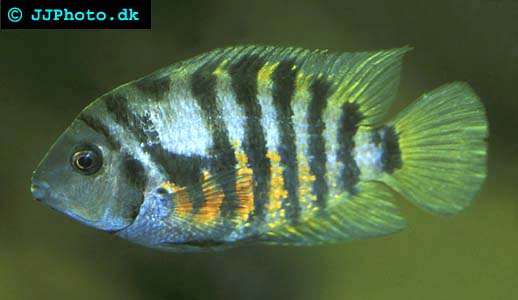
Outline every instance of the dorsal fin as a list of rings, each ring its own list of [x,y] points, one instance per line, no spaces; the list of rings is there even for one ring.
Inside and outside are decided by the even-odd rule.
[[[244,59],[260,60],[266,63],[273,65],[286,61],[292,62],[299,71],[299,75],[314,79],[318,78],[323,79],[330,85],[331,94],[328,100],[328,107],[334,106],[339,107],[345,102],[356,103],[363,118],[361,125],[372,125],[379,124],[395,98],[399,85],[402,60],[404,54],[412,49],[410,47],[406,47],[370,52],[355,52],[331,53],[326,50],[309,50],[293,47],[246,46],[217,49],[158,71],[152,76],[175,76],[180,72],[191,73],[208,64],[215,66],[214,69],[227,70]]]

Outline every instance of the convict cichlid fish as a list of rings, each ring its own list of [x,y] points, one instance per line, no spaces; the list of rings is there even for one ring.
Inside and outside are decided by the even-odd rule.
[[[321,50],[312,51],[296,48],[247,46],[219,49],[173,65],[117,88],[100,97],[82,111],[51,148],[33,175],[31,189],[35,198],[80,222],[148,247],[172,251],[196,251],[226,248],[254,242],[289,245],[311,245],[384,235],[404,229],[405,223],[394,202],[395,196],[391,189],[425,210],[442,215],[457,214],[471,203],[486,176],[486,151],[487,123],[483,106],[467,83],[449,83],[425,94],[390,121],[385,120],[386,112],[396,98],[403,55],[409,51],[409,47],[373,52],[332,54]]]

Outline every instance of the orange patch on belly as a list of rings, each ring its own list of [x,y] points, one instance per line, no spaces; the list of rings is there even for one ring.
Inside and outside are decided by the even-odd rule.
[[[204,194],[205,200],[204,206],[201,207],[199,211],[194,217],[197,222],[208,224],[213,222],[217,220],[220,216],[221,210],[221,205],[223,201],[224,197],[224,193],[220,188],[211,186],[206,186],[202,188]]]
[[[270,160],[271,164],[270,171],[271,177],[270,181],[269,200],[267,207],[270,217],[275,218],[278,212],[282,217],[283,211],[281,208],[283,199],[287,197],[288,193],[285,187],[284,179],[282,174],[283,172],[283,168],[280,164],[281,159],[279,154],[275,152],[268,152],[267,156]]]
[[[299,158],[299,171],[298,175],[299,187],[299,193],[301,202],[306,202],[306,199],[316,200],[316,196],[312,194],[312,185],[316,178],[315,176],[310,173],[309,164],[307,160],[301,161]]]
[[[193,202],[189,198],[187,188],[179,186],[172,182],[165,182],[160,186],[169,192],[174,194],[175,208],[175,214],[182,216],[192,214],[193,206],[192,207]]]
[[[254,184],[253,175],[253,170],[249,168],[245,167],[237,170],[236,185],[236,192],[239,203],[236,214],[242,221],[247,221],[249,216],[254,210],[254,199],[253,188]]]

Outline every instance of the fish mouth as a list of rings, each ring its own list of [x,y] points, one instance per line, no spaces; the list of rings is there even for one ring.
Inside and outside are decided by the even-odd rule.
[[[73,213],[62,207],[61,203],[65,203],[66,199],[57,195],[51,191],[50,186],[47,182],[41,181],[33,181],[30,189],[33,196],[36,200],[43,203],[48,206],[52,209],[68,216],[86,225],[92,226],[90,221],[87,220],[80,216]]]
[[[33,196],[36,200],[41,202],[42,201],[50,195],[50,185],[46,182],[37,182],[33,181],[33,182],[30,189]]]

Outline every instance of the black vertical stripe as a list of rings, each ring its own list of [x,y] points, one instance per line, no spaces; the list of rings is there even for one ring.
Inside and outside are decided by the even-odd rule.
[[[317,198],[317,206],[322,208],[326,207],[328,195],[328,187],[326,179],[326,165],[327,157],[325,149],[325,140],[323,136],[323,131],[325,128],[325,124],[323,120],[323,112],[327,105],[327,99],[330,93],[330,85],[322,78],[316,78],[312,83],[310,88],[311,100],[308,109],[308,121],[309,145],[308,149],[310,156],[310,160],[309,165],[311,174],[315,176],[315,180],[312,186],[312,192]]]
[[[169,76],[165,76],[159,77],[155,75],[149,75],[133,83],[139,92],[140,92],[145,96],[154,100],[158,101],[162,100],[166,100],[169,90],[170,90],[171,80]]]
[[[127,209],[122,213],[126,213],[131,220],[135,219],[140,211],[140,207],[144,200],[144,194],[147,184],[147,178],[142,162],[127,154],[123,156],[121,171],[122,176],[129,185],[131,190],[125,190],[126,199],[118,199]]]
[[[210,165],[211,175],[221,179],[218,183],[225,195],[221,208],[221,215],[228,217],[234,212],[236,212],[239,205],[236,200],[236,185],[235,168],[237,164],[235,153],[228,136],[228,132],[224,122],[221,117],[222,113],[217,107],[216,98],[216,91],[217,77],[212,73],[217,64],[208,64],[203,66],[191,75],[191,90],[194,97],[203,111],[205,119],[207,120],[213,141],[213,146],[211,150],[211,154]]]
[[[286,199],[283,203],[283,209],[288,220],[292,223],[297,222],[300,212],[300,206],[298,196],[298,170],[296,153],[295,134],[292,118],[293,114],[291,103],[295,88],[297,72],[294,61],[290,60],[281,62],[272,74],[273,88],[273,103],[277,113],[280,136],[280,143],[278,150],[283,168],[283,172],[284,186],[288,194]]]
[[[120,143],[111,132],[108,127],[98,117],[86,112],[82,112],[77,118],[93,130],[99,133],[104,136],[106,140],[109,147],[113,150],[118,151],[121,147]]]
[[[249,166],[251,166],[256,184],[254,187],[254,218],[263,219],[265,212],[265,204],[268,196],[270,177],[270,160],[266,157],[267,153],[265,136],[261,124],[262,113],[257,98],[257,77],[259,70],[265,65],[265,60],[255,55],[245,55],[236,63],[231,66],[230,71],[233,89],[236,95],[238,104],[244,109],[246,116],[246,124],[244,141],[242,141],[244,150],[248,157]]]
[[[116,122],[120,124],[125,127],[129,127],[130,121],[130,113],[128,109],[128,101],[126,97],[117,93],[110,93],[104,97],[105,104],[107,109],[114,117]]]
[[[386,126],[382,129],[383,133],[381,141],[383,144],[382,162],[383,170],[390,174],[394,172],[394,170],[402,168],[403,162],[402,163],[401,151],[399,145],[399,137],[395,130],[393,126]]]
[[[356,192],[355,187],[359,180],[360,170],[353,156],[353,150],[355,146],[354,137],[356,135],[360,122],[363,118],[362,114],[359,112],[359,108],[357,104],[347,102],[342,105],[342,111],[339,123],[337,138],[337,142],[339,146],[337,152],[337,160],[342,162],[344,166],[340,175],[340,179],[339,183],[341,190],[348,191],[351,195]]]
[[[204,201],[200,183],[202,179],[202,169],[206,164],[204,160],[200,157],[195,156],[189,157],[172,153],[166,150],[160,142],[158,135],[151,120],[147,114],[141,116],[131,111],[128,107],[128,102],[126,98],[119,94],[111,94],[104,97],[108,112],[112,114],[116,122],[133,135],[138,142],[144,145],[143,150],[149,154],[151,159],[157,166],[162,168],[169,180],[180,186],[187,186],[190,199],[194,200],[193,207],[194,211],[200,208]]]
[[[199,156],[189,156],[172,153],[163,148],[162,144],[153,144],[151,145],[147,145],[143,148],[150,156],[152,161],[157,165],[163,168],[169,180],[179,186],[186,187],[189,197],[193,202],[193,213],[197,213],[204,204],[205,203],[204,192],[203,194],[201,183],[203,179],[203,174],[202,170],[206,167],[207,161]]]
[[[142,116],[131,111],[128,107],[128,102],[127,98],[120,94],[112,93],[113,94],[106,95],[104,99],[105,101],[107,110],[114,116],[115,121],[133,134],[138,141],[148,144],[153,143],[159,143],[158,133],[148,113],[146,111]]]

